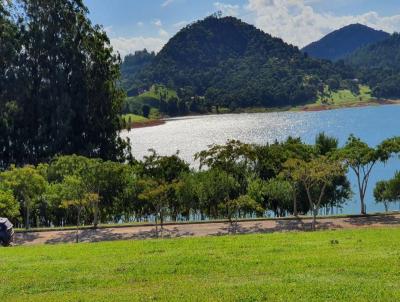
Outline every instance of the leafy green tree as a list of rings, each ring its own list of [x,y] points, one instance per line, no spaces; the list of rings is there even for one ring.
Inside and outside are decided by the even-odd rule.
[[[6,13],[1,15],[0,27],[6,29],[0,31],[1,56],[5,56],[4,66],[1,66],[0,100],[1,108],[6,108],[0,115],[0,128],[5,128],[5,137],[0,139],[0,149],[4,154],[2,166],[13,164],[35,164],[48,160],[56,154],[69,154],[76,153],[92,157],[98,157],[106,159],[121,160],[129,153],[128,146],[118,135],[121,125],[120,112],[124,94],[118,83],[120,59],[113,51],[109,40],[102,27],[92,25],[88,17],[88,10],[80,0],[17,0],[4,7],[2,2],[1,11]],[[8,9],[13,11],[12,18],[2,17],[10,15]]]
[[[328,136],[323,132],[317,135],[315,142],[315,146],[318,154],[326,156],[330,153],[338,149],[338,141],[336,138]]]
[[[400,199],[400,172],[396,172],[395,177],[387,181],[381,181],[377,182],[376,186],[374,189],[374,196],[376,201],[379,202],[383,203],[385,207],[385,210],[388,211],[389,207],[389,203],[399,201]]]
[[[387,213],[388,210],[388,203],[392,201],[393,201],[393,197],[394,197],[390,189],[390,182],[386,181],[381,181],[377,182],[373,193],[376,201],[384,204],[384,206]]]
[[[144,117],[147,118],[149,117],[150,111],[150,106],[148,105],[143,105],[142,108],[142,112]]]
[[[290,182],[278,178],[276,179],[272,179],[266,182],[264,190],[265,190],[267,204],[267,208],[273,210],[277,217],[282,217],[287,215],[285,214],[293,209],[294,216],[297,216],[297,203],[295,198],[296,194],[292,185]]]
[[[159,237],[158,224],[158,219],[160,222],[161,237],[163,237],[163,228],[165,216],[169,213],[169,192],[171,189],[172,184],[159,183],[156,181],[149,179],[147,180],[141,180],[140,185],[145,189],[139,194],[139,198],[147,202],[147,208],[150,214],[154,215],[155,219],[156,231],[156,236]]]
[[[227,200],[231,200],[239,197],[239,185],[235,178],[223,171],[218,169],[212,169],[200,172],[195,175],[197,184],[195,190],[198,202],[198,206],[201,212],[211,218],[221,218],[220,208],[220,204]]]
[[[162,180],[166,182],[172,182],[179,179],[182,174],[189,172],[189,164],[180,158],[179,157],[179,152],[171,156],[161,156],[154,151],[156,150],[150,149],[150,154],[144,157],[143,166],[143,174],[148,177]]]
[[[4,172],[0,174],[0,179],[4,187],[12,191],[14,196],[19,202],[22,209],[24,209],[24,220],[25,228],[28,229],[30,228],[30,216],[32,209],[35,205],[35,204],[44,193],[46,189],[47,182],[39,172],[32,166],[26,166],[22,168],[11,167],[11,169]]]
[[[5,191],[0,189],[0,217],[5,217],[9,219],[9,220],[13,220],[15,221],[20,215],[20,207],[18,202],[10,191]]]
[[[74,176],[67,176],[63,181],[61,187],[61,194],[63,201],[61,207],[66,208],[73,207],[76,211],[76,242],[79,243],[79,228],[81,224],[81,216],[83,211],[88,208],[94,208],[99,201],[99,197],[98,194],[88,191],[85,185],[83,180],[78,177]]]
[[[365,198],[366,192],[372,171],[377,162],[385,162],[390,158],[391,154],[399,152],[399,139],[397,138],[388,139],[381,143],[378,147],[374,148],[371,147],[360,139],[352,135],[351,135],[343,148],[337,152],[339,158],[343,160],[346,165],[354,172],[357,178],[357,183],[359,191],[361,210],[361,214],[366,215]]]
[[[248,176],[253,172],[256,158],[256,154],[253,145],[243,143],[236,140],[230,140],[224,145],[215,145],[209,146],[209,149],[197,153],[194,157],[200,164],[199,168],[207,167],[213,169],[217,169],[225,172],[232,176],[236,180],[239,185],[240,195],[244,195],[247,187]]]
[[[319,213],[320,207],[326,192],[326,188],[331,184],[334,178],[345,174],[346,170],[339,161],[333,161],[323,156],[315,158],[308,162],[297,159],[290,159],[285,163],[284,167],[291,175],[292,179],[301,183],[305,188],[310,206],[313,216],[312,229],[315,230],[316,226],[316,217]]]
[[[247,195],[242,195],[235,199],[225,199],[220,205],[221,210],[228,219],[233,233],[237,233],[238,221],[241,213],[252,213],[256,212],[258,213],[262,213],[264,209],[257,202]]]

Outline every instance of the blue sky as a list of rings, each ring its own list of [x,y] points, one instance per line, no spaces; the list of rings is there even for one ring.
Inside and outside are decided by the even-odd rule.
[[[108,33],[115,48],[123,55],[136,50],[146,48],[157,51],[181,28],[186,24],[204,17],[220,9],[225,15],[232,15],[240,18],[273,35],[282,38],[287,42],[301,47],[320,38],[329,32],[348,24],[357,22],[390,32],[400,31],[400,9],[399,0],[223,0],[219,1],[213,0],[86,0],[85,2],[90,11],[90,17],[94,23],[102,24]]]

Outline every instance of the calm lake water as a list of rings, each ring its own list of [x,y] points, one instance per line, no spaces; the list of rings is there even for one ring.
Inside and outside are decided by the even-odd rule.
[[[285,140],[288,136],[301,137],[305,143],[313,143],[317,134],[323,131],[327,134],[338,138],[342,146],[350,134],[357,135],[373,147],[388,137],[400,135],[400,105],[387,105],[387,106],[371,107],[314,112],[287,112],[240,114],[214,115],[171,119],[164,125],[153,127],[136,129],[122,133],[122,137],[129,137],[131,141],[133,152],[136,158],[141,158],[148,153],[148,149],[153,148],[161,155],[170,155],[179,150],[181,157],[197,168],[192,156],[197,152],[205,149],[212,144],[223,144],[229,139],[235,139],[248,143],[262,144]],[[393,177],[396,170],[400,170],[400,161],[397,157],[392,159],[385,165],[378,165],[371,176],[367,199],[367,212],[384,211],[383,205],[375,203],[372,192],[376,181]],[[343,213],[354,214],[359,212],[359,203],[357,193],[352,198],[343,209]],[[349,176],[352,183],[353,192],[357,192],[354,175],[350,172]],[[391,206],[391,210],[398,210],[398,206]]]

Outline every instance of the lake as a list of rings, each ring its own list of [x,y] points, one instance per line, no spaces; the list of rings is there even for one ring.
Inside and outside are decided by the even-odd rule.
[[[148,153],[148,149],[153,148],[161,155],[170,155],[179,150],[181,157],[197,168],[192,156],[197,152],[205,149],[212,144],[223,144],[230,139],[234,139],[249,143],[262,144],[285,140],[288,136],[299,137],[306,143],[313,143],[317,134],[323,132],[339,139],[340,145],[344,144],[350,134],[356,135],[372,146],[376,145],[386,138],[400,135],[400,105],[388,105],[374,107],[352,108],[314,112],[284,112],[214,115],[177,118],[169,120],[164,125],[152,127],[135,129],[122,132],[121,137],[130,137],[134,156],[139,159]],[[397,157],[390,160],[386,165],[380,164],[374,169],[371,177],[366,200],[368,212],[384,211],[383,205],[375,203],[372,192],[376,181],[393,177],[396,170],[400,170],[400,161]],[[359,213],[359,203],[357,194],[343,207],[343,213],[350,214]],[[349,176],[355,194],[357,190],[354,176],[350,171]],[[398,206],[391,206],[391,210],[398,209]]]

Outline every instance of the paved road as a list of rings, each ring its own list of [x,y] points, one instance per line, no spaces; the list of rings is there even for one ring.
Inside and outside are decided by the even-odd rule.
[[[156,237],[155,226],[133,226],[131,227],[107,228],[94,230],[90,229],[80,231],[80,242],[92,242],[116,240],[139,239],[148,239]],[[333,229],[359,228],[382,227],[400,227],[400,214],[393,214],[391,215],[385,215],[361,217],[331,218],[318,219],[317,229]],[[291,220],[283,219],[269,220],[247,221],[238,223],[235,229],[236,233],[244,234],[249,233],[263,233],[293,231],[303,231],[310,230],[311,226],[311,219],[295,219]],[[212,236],[225,235],[233,232],[232,228],[229,223],[203,223],[199,224],[178,224],[165,226],[163,232],[163,238],[172,238],[194,236]],[[75,241],[76,237],[76,231],[72,230],[70,231],[56,231],[17,233],[15,240],[15,245],[29,245],[46,244],[71,243]]]

